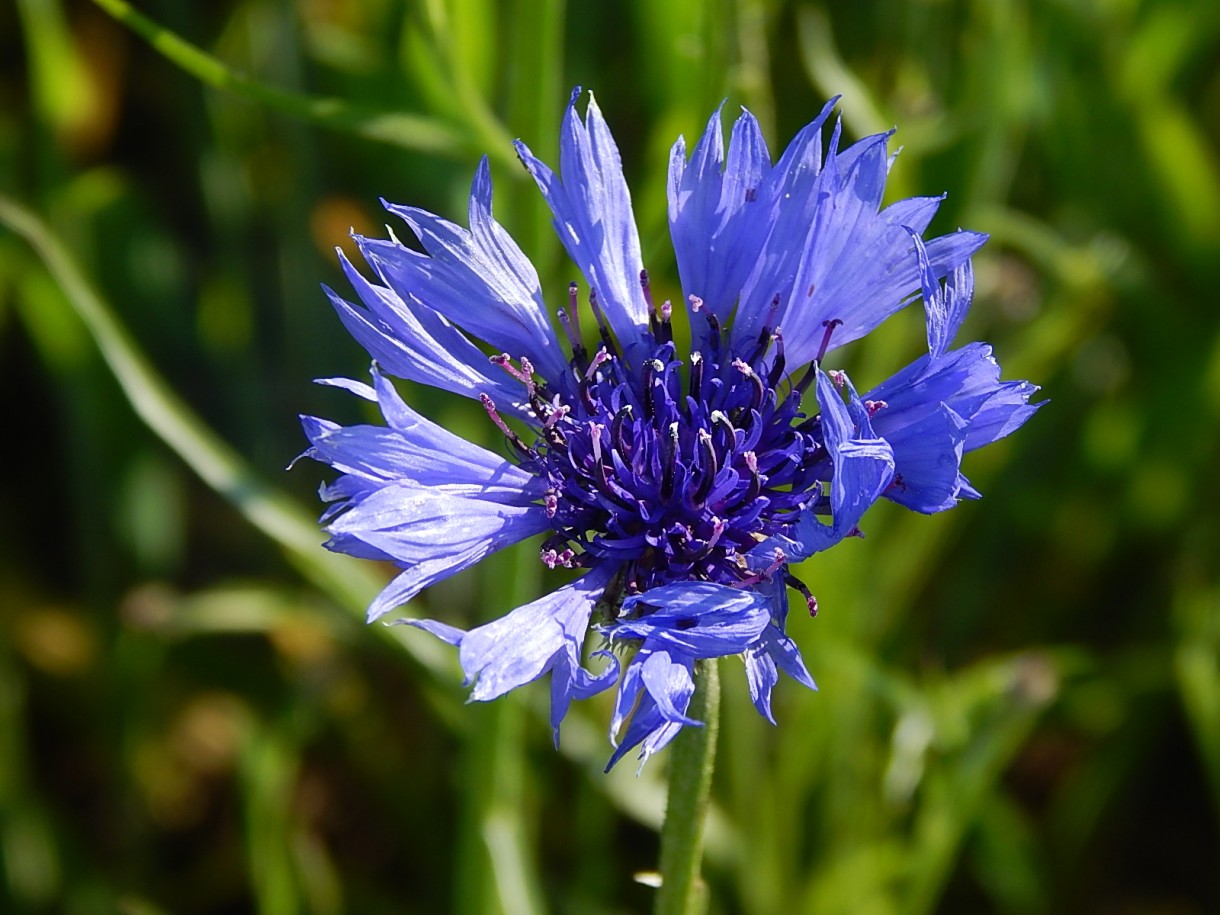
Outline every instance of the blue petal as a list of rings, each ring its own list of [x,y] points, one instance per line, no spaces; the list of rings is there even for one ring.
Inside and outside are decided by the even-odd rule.
[[[920,288],[920,274],[908,232],[894,219],[922,215],[921,211],[934,211],[938,200],[924,197],[918,207],[905,206],[892,213],[894,207],[878,212],[876,191],[885,166],[884,134],[857,158],[855,167],[836,183],[838,162],[829,159],[822,175],[826,196],[802,246],[803,256],[793,283],[783,291],[784,303],[777,323],[783,328],[786,360],[791,372],[815,358],[822,345],[825,321],[841,321],[831,336],[830,350],[864,336],[910,301],[911,295]],[[926,244],[934,275],[941,276],[956,268],[986,241],[986,235],[961,231]]]
[[[775,167],[767,175],[748,224],[742,233],[759,252],[756,262],[741,288],[737,314],[732,329],[734,343],[750,347],[771,317],[771,303],[776,296],[785,297],[790,287],[803,249],[793,240],[804,237],[815,217],[822,194],[820,176],[822,165],[822,128],[838,99],[831,99],[815,120],[800,131],[787,147]],[[837,145],[838,127],[831,141],[831,156]]]
[[[519,140],[515,144],[519,156],[535,180],[553,213],[555,229],[573,261],[577,264],[596,293],[608,321],[625,353],[630,357],[643,345],[649,316],[640,281],[643,266],[630,197],[617,147],[591,93],[586,118],[582,123],[575,106],[581,90],[575,90],[565,115],[561,137],[560,164],[561,180]]]
[[[1029,398],[1039,390],[1038,386],[1026,381],[1014,381],[1000,384],[992,395],[985,400],[971,418],[967,429],[964,450],[972,451],[1005,437],[1021,427],[1046,401],[1033,404],[1028,403]]]
[[[640,746],[638,773],[649,758],[669,744],[680,732],[684,725],[680,722],[669,721],[660,712],[656,703],[649,694],[644,693],[604,770],[607,772],[629,752],[637,746]]]
[[[915,511],[929,514],[949,509],[956,505],[959,491],[960,467],[968,422],[942,403],[936,412],[929,414],[919,421],[904,426],[886,438],[893,448],[896,472],[894,483],[883,493],[889,499]]]
[[[502,370],[492,367],[486,355],[441,315],[418,304],[412,308],[390,289],[369,283],[340,252],[341,264],[365,308],[353,306],[327,288],[326,292],[345,327],[379,364],[394,376],[437,387],[475,399],[486,391],[504,410],[521,398],[520,384],[510,384]],[[378,243],[364,240],[361,247],[370,247]]]
[[[767,205],[758,198],[765,178],[771,167],[769,155],[757,121],[748,111],[743,111],[733,126],[727,165],[724,161],[720,114],[717,108],[693,152],[688,166],[685,156],[685,141],[680,137],[671,152],[669,187],[669,223],[683,290],[702,299],[704,306],[725,324],[768,235],[759,229],[756,213]]]
[[[389,427],[362,425],[344,427],[315,417],[301,416],[305,433],[312,446],[304,455],[325,463],[347,475],[329,486],[324,494],[327,499],[359,499],[389,483],[408,482],[434,487],[454,495],[466,495],[504,504],[526,505],[543,497],[544,482],[495,454],[469,442],[421,416],[404,403],[391,383],[373,366],[374,388],[354,387],[355,392],[376,399]]]
[[[625,672],[620,686],[610,731],[612,743],[628,716],[630,721],[606,767],[607,771],[635,746],[642,744],[639,760],[642,766],[650,756],[665,746],[687,725],[702,726],[702,723],[685,715],[694,691],[693,660],[681,655],[674,656],[663,650],[654,651],[645,645],[635,656]]]
[[[692,581],[661,586],[627,598],[622,607],[623,615],[635,612],[641,606],[656,608],[636,619],[621,616],[603,630],[612,639],[641,639],[648,647],[677,651],[694,658],[710,658],[740,653],[757,638],[770,620],[770,607],[765,597],[753,591],[709,582]]]
[[[471,496],[498,503],[525,506],[541,498],[546,485],[542,481],[488,452],[489,463],[482,465],[466,463],[459,457],[418,446],[395,431],[381,426],[361,425],[320,431],[313,417],[303,417],[303,424],[312,444],[309,456],[327,464],[344,474],[352,474],[379,483],[411,483],[436,489],[454,495]]]
[[[473,564],[497,550],[550,528],[543,506],[512,506],[482,499],[450,494],[440,489],[406,482],[380,488],[352,505],[331,521],[326,530],[334,536],[328,546],[335,549],[341,538],[352,538],[392,557],[406,569],[369,607],[369,621],[410,600],[422,589]]]
[[[566,374],[567,362],[549,322],[536,270],[492,214],[492,187],[487,161],[484,156],[473,180],[469,208],[470,231],[422,209],[385,203],[387,210],[405,219],[430,256],[426,256],[396,243],[383,242],[364,246],[375,267],[397,294],[429,308],[515,359],[525,354],[545,378],[559,380]]]
[[[754,644],[745,651],[745,663],[752,702],[761,715],[773,724],[775,723],[771,708],[771,695],[773,687],[778,681],[778,669],[782,670],[798,682],[812,690],[817,688],[804,663],[798,648],[793,640],[784,634],[781,628],[773,624],[769,624]]]
[[[955,337],[965,317],[971,302],[974,285],[972,265],[968,259],[954,269],[947,283],[942,287],[931,263],[926,249],[919,235],[919,230],[904,225],[910,235],[917,255],[922,291],[924,297],[929,352],[934,357],[942,356]]]
[[[618,675],[618,664],[612,657],[609,669],[597,676],[588,671],[580,663],[590,615],[615,569],[611,566],[592,569],[585,576],[494,621],[466,632],[453,626],[429,620],[403,620],[407,624],[429,632],[459,648],[459,660],[468,686],[472,683],[471,701],[489,701],[550,672],[552,691],[552,723],[557,741],[559,727],[572,698],[586,698],[611,686]]]
[[[812,510],[804,511],[789,537],[794,542],[784,547],[789,560],[796,561],[828,548],[855,532],[863,515],[893,480],[895,469],[893,449],[885,440],[876,436],[853,390],[851,410],[840,398],[830,379],[818,368],[817,398],[821,407],[822,424],[825,443],[833,464],[831,495],[832,524],[822,524]]]
[[[1003,382],[999,380],[1000,368],[987,344],[973,343],[938,357],[929,354],[918,359],[866,395],[866,399],[885,402],[887,406],[874,416],[874,426],[883,437],[891,439],[900,434],[901,428],[920,422],[944,403],[966,422],[963,450],[969,452],[999,439],[1020,427],[1042,404],[1028,404],[1029,399],[1039,388],[1025,381]]]

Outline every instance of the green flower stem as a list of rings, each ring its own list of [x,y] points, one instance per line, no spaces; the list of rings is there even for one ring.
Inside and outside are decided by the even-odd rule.
[[[662,881],[656,900],[655,915],[701,915],[707,908],[707,890],[700,874],[705,823],[708,811],[718,729],[720,692],[717,660],[701,660],[696,664],[695,690],[688,713],[690,717],[706,722],[704,727],[686,727],[675,740],[670,750],[668,799],[665,821],[661,836],[660,872]]]

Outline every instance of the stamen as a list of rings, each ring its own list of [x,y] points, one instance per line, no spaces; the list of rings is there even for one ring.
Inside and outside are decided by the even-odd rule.
[[[665,344],[673,341],[673,332],[671,323],[672,311],[672,305],[669,299],[662,302],[659,310],[654,310],[650,291],[647,286],[645,287],[649,309],[649,319],[651,327],[658,343]]]
[[[551,411],[543,423],[543,430],[550,430],[554,425],[565,417],[570,413],[571,409],[568,405],[559,403],[559,397],[558,394],[550,404]]]
[[[784,375],[785,362],[782,331],[781,327],[776,327],[772,336],[776,349],[776,355],[770,371],[768,375],[768,385],[772,388],[776,388]]]
[[[603,460],[601,445],[601,434],[605,429],[605,425],[599,423],[593,422],[589,423],[590,435],[590,443],[595,461],[600,465]]]
[[[577,323],[578,301],[578,285],[576,281],[569,282],[569,307],[572,317],[573,322]]]
[[[790,573],[785,573],[785,583],[802,594],[805,599],[808,610],[811,617],[816,617],[818,610],[818,602],[806,585]]]
[[[654,382],[656,373],[661,372],[665,369],[665,363],[655,358],[644,362],[643,387],[643,405],[646,418],[650,419],[656,414],[656,405],[654,397]],[[662,386],[664,383],[664,378],[662,378]]]
[[[661,493],[663,498],[668,499],[673,493],[675,482],[679,440],[679,425],[676,421],[669,425],[669,436],[666,443],[664,461],[664,467],[661,485]]]
[[[484,392],[480,394],[480,399],[491,420],[507,439],[524,454],[532,458],[538,457],[521,439],[514,431],[510,429],[499,415],[494,402],[490,396]]]
[[[594,356],[584,374],[584,379],[586,382],[591,381],[600,366],[608,361],[612,358],[606,349],[599,349]]]
[[[863,403],[870,418],[882,410],[888,408],[888,403],[880,400],[876,401],[868,400]]]
[[[578,558],[574,551],[567,547],[566,542],[561,535],[547,539],[540,550],[540,560],[552,570],[558,566],[566,568],[575,568],[579,563]]]
[[[612,443],[615,449],[624,462],[629,462],[634,449],[632,443],[628,441],[626,425],[631,415],[632,406],[624,405],[615,415],[611,422],[610,431]]]
[[[642,292],[646,305],[649,318],[650,329],[655,335],[657,331],[657,316],[651,292],[649,276],[647,269],[641,269],[639,276],[639,280]]]
[[[830,344],[831,337],[835,328],[843,324],[842,320],[837,318],[823,321],[823,325],[826,329],[817,355],[814,361],[820,363],[824,357]]]
[[[557,310],[557,316],[567,337],[574,361],[578,367],[583,368],[587,357],[587,353],[582,340],[578,317],[577,292],[576,284],[572,283],[569,287],[569,297],[570,305],[569,309],[561,308]]]
[[[702,354],[696,351],[691,353],[689,359],[690,370],[689,375],[689,395],[698,402],[701,398],[704,368],[704,360]]]
[[[793,387],[793,390],[797,396],[798,400],[803,397],[806,392],[816,378],[817,374],[818,363],[815,361],[808,366],[802,376]]]
[[[752,574],[736,582],[732,582],[730,586],[736,588],[744,588],[762,581],[769,580],[775,572],[784,566],[787,558],[785,553],[780,548],[775,548],[772,561],[766,569]]]
[[[764,401],[766,394],[766,387],[760,376],[754,371],[752,367],[740,359],[734,359],[732,366],[748,378],[753,383],[755,394],[755,400],[753,404],[755,408],[759,407]]]
[[[713,446],[712,437],[706,430],[700,429],[697,434],[697,440],[703,456],[702,476],[698,485],[692,495],[692,500],[695,505],[701,505],[711,490],[719,470],[719,463],[717,454]]]
[[[506,353],[490,356],[489,361],[503,369],[509,375],[526,386],[527,392],[531,393],[535,386],[533,380],[534,369],[527,357],[522,356],[519,360],[520,368],[514,367],[511,361],[511,357]]]
[[[613,355],[618,356],[607,321],[599,303],[596,289],[590,288],[589,295],[589,304],[599,328],[600,335],[606,350]]]

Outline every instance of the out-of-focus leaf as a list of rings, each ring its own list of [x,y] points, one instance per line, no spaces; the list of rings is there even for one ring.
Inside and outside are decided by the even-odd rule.
[[[473,155],[477,151],[472,137],[461,129],[434,118],[411,113],[370,110],[341,99],[317,98],[268,86],[230,69],[222,62],[144,16],[122,0],[93,0],[96,4],[144,38],[160,53],[207,85],[229,91],[272,109],[327,128],[348,132],[369,139],[423,152],[462,158]],[[494,149],[487,152],[503,161],[513,161],[507,149]]]

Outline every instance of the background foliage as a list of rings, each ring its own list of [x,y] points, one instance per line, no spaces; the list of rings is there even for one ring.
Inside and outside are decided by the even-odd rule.
[[[491,155],[499,214],[535,259],[555,302],[570,278],[539,200],[510,153],[514,135],[553,160],[561,109],[573,84],[595,88],[622,148],[655,287],[678,293],[664,220],[665,153],[679,131],[692,140],[722,98],[758,114],[775,151],[836,92],[851,135],[900,126],[890,196],[950,192],[934,230],[965,225],[994,235],[977,262],[981,288],[965,335],[994,342],[1008,376],[1036,379],[1053,402],[1016,438],[969,459],[985,500],[931,519],[875,508],[865,540],[847,544],[804,569],[823,613],[790,625],[822,692],[780,687],[775,730],[753,715],[738,664],[725,663],[725,714],[708,865],[716,913],[1220,912],[1220,476],[1220,5],[1203,0],[885,0],[848,4],[739,0],[596,3],[512,0],[140,2],[138,23],[119,0],[0,2],[0,191],[40,216],[37,224],[5,202],[0,240],[0,378],[5,418],[0,556],[0,910],[67,913],[626,912],[647,909],[651,892],[631,876],[654,865],[664,760],[602,776],[608,705],[591,701],[568,717],[561,754],[550,749],[542,690],[465,708],[453,658],[421,633],[362,626],[361,608],[387,572],[322,552],[313,520],[319,466],[282,467],[302,448],[297,412],[356,421],[360,405],[309,378],[365,373],[367,356],[343,334],[318,285],[344,286],[332,249],[349,231],[382,232],[379,195],[460,218],[477,155]],[[528,548],[421,596],[410,611],[464,624],[498,615],[546,586]],[[902,315],[853,353],[853,372],[865,388],[917,352],[920,316]],[[417,389],[412,401],[471,437],[495,444],[478,411]]]

